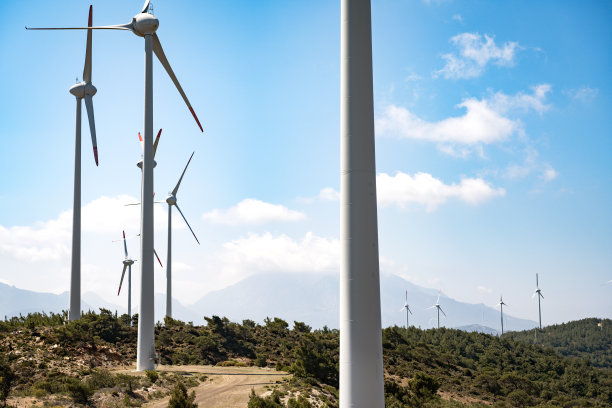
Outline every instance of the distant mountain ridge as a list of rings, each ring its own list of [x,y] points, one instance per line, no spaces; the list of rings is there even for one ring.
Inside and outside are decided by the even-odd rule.
[[[302,273],[268,273],[254,275],[226,288],[208,293],[192,305],[184,305],[173,299],[173,318],[203,324],[203,317],[217,315],[239,322],[247,318],[261,323],[267,317],[279,317],[290,323],[297,321],[305,322],[314,328],[339,328],[339,276]],[[381,309],[382,327],[406,325],[406,313],[398,311],[402,307],[406,289],[412,313],[409,324],[423,328],[431,328],[436,326],[436,312],[427,308],[435,303],[437,296],[436,290],[418,286],[394,275],[381,274]],[[58,295],[24,290],[0,283],[0,317],[44,311],[49,312],[59,312],[68,308],[68,291]],[[475,325],[486,326],[495,333],[499,324],[499,311],[483,304],[471,304],[457,301],[442,294],[440,302],[448,317],[441,316],[441,326],[460,328]],[[126,312],[126,307],[106,302],[93,292],[83,294],[83,310],[97,310],[102,307],[121,314]],[[504,314],[506,330],[527,330],[536,326],[536,322]],[[163,321],[165,310],[165,294],[155,294],[155,321]],[[132,306],[132,312],[137,314],[138,306],[135,301]],[[466,331],[473,330],[467,327]]]

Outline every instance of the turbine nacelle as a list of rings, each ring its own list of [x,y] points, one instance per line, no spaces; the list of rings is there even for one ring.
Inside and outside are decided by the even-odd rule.
[[[125,266],[130,266],[134,264],[135,261],[131,259],[126,259],[122,261]]]
[[[143,164],[143,160],[145,159],[142,159],[137,162],[137,167],[141,169],[142,171]],[[157,164],[155,160],[153,160],[153,168],[155,168]]]
[[[166,198],[166,203],[167,201],[168,205],[176,205],[177,201],[176,197],[174,194],[170,193]]]
[[[74,85],[70,87],[69,92],[77,98],[82,99],[87,95],[94,96],[97,92],[97,88],[90,83],[92,82],[86,83],[87,82],[82,82]]]
[[[148,34],[151,35],[155,33],[159,26],[159,21],[154,15],[147,13],[140,13],[133,18],[131,24],[132,31],[137,35],[143,37]]]

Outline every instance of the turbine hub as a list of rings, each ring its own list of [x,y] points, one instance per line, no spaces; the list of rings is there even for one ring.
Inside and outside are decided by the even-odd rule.
[[[177,199],[176,201],[176,196],[170,193],[166,198],[166,202],[170,205],[176,205]]]
[[[147,13],[140,13],[133,18],[132,24],[134,32],[137,35],[143,37],[148,34],[154,34],[159,26],[159,21],[154,15]]]
[[[141,169],[142,171],[143,164],[143,160],[145,159],[142,159],[137,162],[137,167]],[[153,168],[155,168],[157,164],[155,160],[153,160]]]
[[[125,259],[123,262],[123,264],[129,266],[134,264],[134,260],[129,259]]]
[[[87,94],[92,96],[97,93],[97,89],[90,83],[81,82],[74,85],[70,87],[69,92],[78,98],[84,98]]]

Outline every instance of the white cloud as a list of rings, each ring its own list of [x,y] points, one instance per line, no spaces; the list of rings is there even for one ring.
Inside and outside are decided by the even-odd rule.
[[[295,239],[284,234],[276,235],[267,232],[262,234],[253,234],[233,240],[222,245],[222,249],[213,258],[211,262],[220,273],[211,276],[211,288],[220,288],[230,285],[256,273],[269,272],[283,272],[290,273],[301,272],[324,273],[337,273],[339,269],[340,249],[339,240],[317,236],[311,232],[306,233],[302,239]]]
[[[525,150],[525,157],[523,163],[519,164],[513,164],[507,167],[504,172],[503,176],[509,179],[519,179],[524,178],[533,173],[539,173],[539,178],[547,182],[554,180],[558,177],[558,172],[548,163],[543,163],[539,161],[539,152],[532,147],[528,146]]]
[[[592,88],[587,86],[583,86],[576,89],[574,89],[564,92],[568,95],[573,99],[579,101],[583,103],[589,103],[595,99],[599,92],[598,88]]]
[[[376,119],[376,133],[382,137],[393,137],[403,139],[413,139],[437,142],[440,150],[445,153],[466,158],[474,148],[483,156],[481,144],[499,143],[507,140],[513,135],[523,133],[523,127],[519,119],[510,118],[510,114],[532,110],[541,113],[550,108],[545,102],[547,95],[551,89],[550,85],[543,84],[532,87],[532,94],[520,92],[514,95],[507,95],[501,92],[496,93],[487,98],[480,99],[472,98],[465,99],[457,107],[464,108],[466,112],[461,116],[447,118],[436,122],[431,122],[420,118],[406,108],[393,105],[387,106],[382,115]]]
[[[482,293],[491,293],[493,292],[492,289],[486,287],[481,285],[480,284],[477,288],[478,291]]]
[[[338,201],[340,198],[340,193],[333,189],[334,188],[326,187],[328,188],[323,188],[320,192],[318,197],[322,200],[327,201]]]
[[[436,75],[441,75],[448,79],[467,78],[477,77],[483,73],[486,66],[489,62],[499,66],[510,66],[514,64],[515,51],[520,47],[517,42],[506,42],[500,48],[495,44],[494,38],[485,34],[483,38],[479,33],[462,33],[451,38],[450,41],[457,49],[457,53],[449,53],[441,56],[446,62],[445,66],[440,70],[436,72]]]
[[[248,224],[254,225],[274,221],[299,221],[305,219],[306,215],[299,211],[291,210],[282,205],[273,204],[250,198],[243,200],[234,206],[226,210],[216,209],[202,215],[203,219],[213,223],[233,225]]]
[[[30,226],[18,226],[8,227],[0,226],[0,252],[18,260],[28,262],[61,261],[66,259],[70,256],[72,231],[72,210],[68,210],[59,214],[57,218],[42,222],[37,222]],[[115,197],[100,197],[82,207],[81,220],[82,232],[104,233],[113,232],[119,237],[122,230],[136,233],[140,228],[140,210],[139,206],[125,207],[124,204],[138,201],[134,198],[123,194]],[[157,215],[156,220],[156,229],[165,225],[164,218]]]
[[[452,16],[452,19],[458,21],[462,23],[463,22],[463,18],[460,14],[456,14]]]
[[[558,172],[548,164],[546,164],[542,172],[541,177],[544,181],[551,181],[557,178],[558,176]]]
[[[457,199],[473,205],[479,204],[495,197],[504,196],[506,191],[502,188],[495,188],[481,178],[463,178],[460,183],[446,184],[427,173],[417,173],[413,176],[398,171],[394,177],[381,172],[377,177],[377,192],[379,204],[383,207],[393,205],[403,208],[412,203],[424,205],[428,211],[433,211],[440,205],[451,199]]]

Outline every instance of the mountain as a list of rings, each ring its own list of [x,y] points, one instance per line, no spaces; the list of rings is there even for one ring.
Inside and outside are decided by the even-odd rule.
[[[222,315],[233,321],[248,319],[260,322],[267,317],[279,317],[289,322],[298,321],[306,322],[314,328],[326,327],[339,328],[339,280],[337,275],[267,273],[252,276],[223,289],[209,293],[188,308],[198,312],[202,316]],[[406,316],[405,311],[398,311],[402,307],[406,289],[408,292],[408,302],[413,313],[410,317],[410,324],[421,328],[430,328],[436,326],[436,310],[424,310],[436,303],[437,291],[415,285],[395,275],[381,274],[381,314],[383,327],[395,325],[405,326]],[[441,317],[441,325],[448,327],[468,326],[480,322],[482,326],[499,327],[499,311],[483,304],[471,304],[457,301],[442,295],[439,301],[448,318]],[[506,330],[526,330],[536,326],[536,322],[517,318],[504,313]]]
[[[204,316],[218,315],[239,322],[245,319],[261,322],[267,317],[279,317],[290,323],[294,321],[306,322],[314,328],[339,328],[339,279],[337,275],[268,273],[252,276],[226,288],[209,293],[192,305],[185,305],[173,299],[173,317],[186,322],[191,321],[197,325],[204,323]],[[395,275],[381,274],[381,314],[383,327],[396,325],[404,326],[406,321],[405,311],[399,311],[403,304],[406,289],[408,293],[408,302],[413,313],[410,317],[410,324],[422,328],[436,327],[436,310],[425,310],[434,304],[438,295],[436,290],[417,286]],[[0,283],[0,317],[44,311],[58,313],[69,308],[68,291],[58,295],[24,290]],[[447,317],[441,316],[440,326],[451,327],[463,327],[477,324],[491,328],[495,331],[499,324],[499,311],[483,304],[472,304],[457,301],[442,294],[439,302]],[[87,292],[82,297],[82,309],[98,311],[101,307],[121,314],[126,312],[126,306],[107,302],[95,293]],[[505,330],[527,330],[536,326],[536,322],[513,317],[505,313]],[[165,295],[157,293],[155,297],[155,321],[163,321],[166,306]],[[138,313],[138,303],[133,299],[132,313]]]

